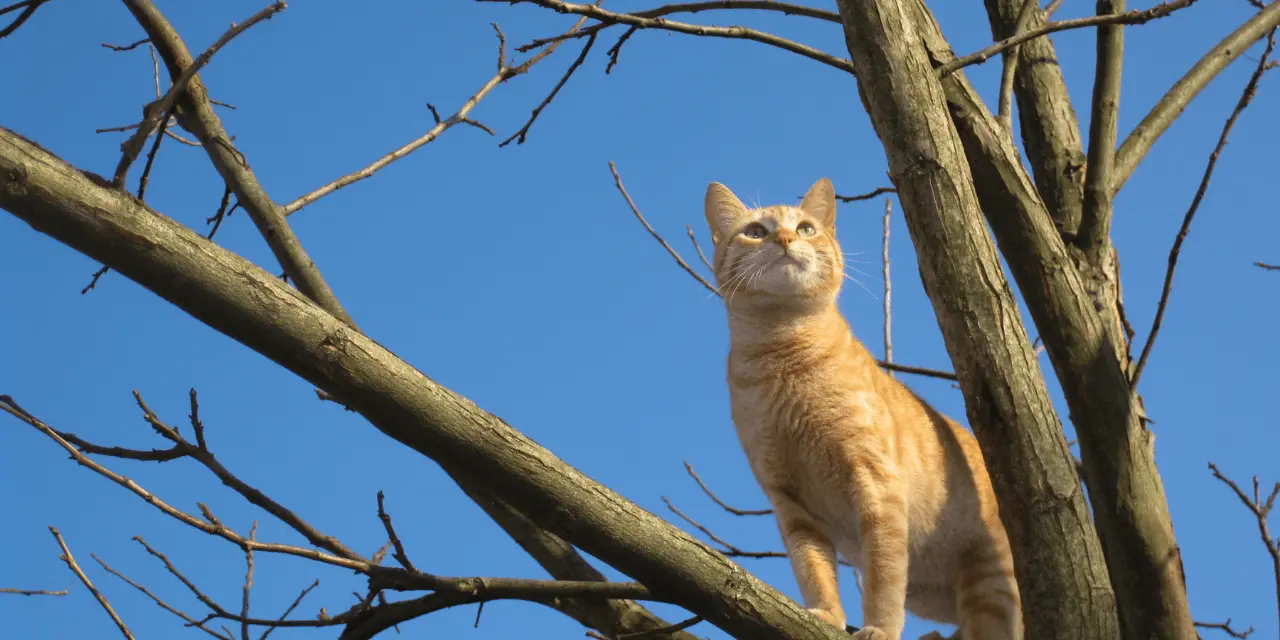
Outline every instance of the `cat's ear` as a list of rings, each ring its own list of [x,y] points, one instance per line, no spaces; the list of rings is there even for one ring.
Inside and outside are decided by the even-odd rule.
[[[714,181],[708,186],[705,197],[705,216],[711,232],[713,244],[718,244],[722,238],[731,233],[737,227],[740,220],[748,212],[744,204],[725,186]]]
[[[817,220],[826,228],[833,228],[836,212],[836,200],[833,186],[831,181],[824,177],[811,186],[800,204],[800,209]]]

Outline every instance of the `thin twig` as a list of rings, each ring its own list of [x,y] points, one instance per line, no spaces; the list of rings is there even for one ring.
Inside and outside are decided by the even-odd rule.
[[[850,196],[843,196],[838,194],[835,196],[838,201],[847,203],[851,202],[869,200],[881,195],[897,192],[896,188],[890,187],[880,187],[866,193]]]
[[[51,525],[49,529],[63,552],[59,558],[64,561],[105,610],[122,634],[128,640],[134,640],[134,636],[106,599],[93,584],[77,563],[59,531]]]
[[[701,262],[707,267],[708,271],[712,272],[715,270],[706,256],[697,240],[696,236],[690,225],[686,225],[687,234]]]
[[[140,177],[137,198],[140,200],[144,200],[145,191],[149,181],[149,177],[158,151],[168,129],[168,125],[172,118],[173,111],[176,106],[176,104],[170,106],[169,110],[161,120],[150,151],[149,151],[142,175]]]
[[[95,554],[90,555],[108,572],[116,576],[145,595],[162,608],[178,617],[190,625],[200,629],[213,636],[222,640],[234,640],[234,636],[228,633],[224,636],[202,624],[197,624],[197,621],[188,615],[165,602],[144,586],[134,581],[110,566]]]
[[[544,108],[547,107],[570,78],[584,62],[596,40],[596,35],[592,34],[587,39],[579,54],[547,96],[535,107],[526,123],[515,133],[500,143],[499,147],[505,147],[514,140],[519,145],[524,143],[530,129]]]
[[[1272,560],[1277,606],[1277,616],[1280,617],[1280,541],[1273,538],[1269,530],[1268,518],[1277,498],[1280,494],[1280,482],[1276,482],[1266,500],[1261,497],[1258,477],[1253,475],[1252,497],[1248,496],[1236,483],[1222,474],[1211,461],[1208,466],[1214,477],[1228,486],[1255,517],[1261,540]]]
[[[613,161],[609,161],[609,167],[614,179],[615,185],[618,190],[637,219],[657,242],[673,257],[680,267],[710,291],[718,295],[717,289],[702,276],[690,267],[674,248],[669,245],[661,235],[656,232],[642,214],[625,188]]]
[[[0,30],[0,39],[7,37],[24,24],[34,13],[41,6],[50,0],[23,0],[23,1],[10,5],[0,9],[0,16],[20,8],[24,10],[8,25]]]
[[[254,563],[253,551],[252,547],[247,547],[244,551],[247,565],[245,581],[242,589],[243,593],[241,616],[247,619],[249,617],[251,592],[253,585]],[[250,640],[250,625],[246,622],[242,622],[241,627],[241,640]],[[252,541],[256,539],[257,520],[252,524],[248,539]]]
[[[516,76],[525,73],[535,64],[554,52],[556,45],[546,48],[519,65],[508,66],[505,55],[505,36],[498,30],[499,44],[499,67],[497,72],[448,119],[442,120],[431,106],[437,124],[422,136],[383,156],[364,168],[328,183],[296,199],[281,208],[285,216],[292,215],[304,207],[327,195],[361,180],[371,177],[375,172],[431,142],[454,125],[467,121],[467,115],[486,95],[499,85]],[[584,16],[568,31],[574,32],[586,21]]]
[[[319,585],[319,580],[317,579],[310,585],[302,590],[300,594],[280,616],[278,621],[284,621],[288,616],[301,602],[311,591]],[[277,627],[273,625],[264,630],[258,640],[266,640],[269,636]]]
[[[1217,142],[1209,157],[1198,188],[1186,213],[1170,250],[1161,294],[1151,328],[1130,380],[1130,388],[1136,388],[1160,329],[1170,296],[1176,267],[1182,245],[1188,234],[1191,223],[1207,191],[1218,159],[1226,144],[1231,131],[1242,112],[1247,108],[1255,96],[1260,79],[1266,71],[1275,46],[1275,31],[1268,38],[1266,47],[1233,110],[1224,124]]]
[[[150,42],[150,38],[144,38],[128,45],[115,45],[108,43],[100,43],[100,46],[117,52],[128,51],[132,50],[142,45]]]
[[[729,543],[678,509],[665,497],[661,497],[663,501],[671,511],[704,534],[713,542],[721,547],[721,553],[729,557],[764,558],[783,558],[787,557],[784,552],[772,551],[757,552],[745,551]]]
[[[882,260],[882,270],[884,285],[883,313],[884,363],[892,363],[892,338],[891,327],[892,323],[891,302],[892,289],[890,274],[890,237],[892,206],[892,200],[886,197],[883,221]],[[890,369],[888,375],[893,378],[893,373]],[[1028,0],[1033,3],[1038,0]]]
[[[634,34],[639,28],[631,25],[607,52],[609,60],[605,70],[606,75],[611,74],[611,72],[618,62],[618,56],[622,47]],[[599,26],[606,26],[604,25],[596,25]]]
[[[173,107],[180,93],[184,91],[191,78],[224,46],[232,39],[254,25],[268,19],[286,8],[285,2],[278,0],[241,23],[235,24],[189,65],[171,85],[165,95],[146,109],[147,114],[135,133],[122,145],[122,156],[117,166],[112,182],[118,189],[123,187],[129,168],[140,151],[144,141],[160,123],[160,117],[171,115]]]
[[[571,3],[560,0],[478,0],[484,2],[530,3],[561,13],[568,13],[586,16],[601,22],[603,26],[615,24],[623,24],[643,29],[657,29],[699,36],[751,40],[798,54],[851,74],[856,73],[850,60],[840,58],[811,47],[771,34],[740,26],[719,27],[686,23],[660,18],[651,18],[638,14],[612,12],[592,5]],[[524,46],[529,48],[563,41],[566,37],[539,41]],[[591,33],[580,33],[568,37],[588,37]]]
[[[1280,265],[1269,264],[1259,261],[1255,261],[1254,265],[1267,271],[1273,271],[1280,270]]]
[[[28,596],[46,595],[47,596],[68,596],[69,590],[65,589],[56,591],[48,590],[30,590],[11,588],[0,588],[0,594],[10,594]]]
[[[1209,629],[1213,629],[1222,631],[1232,638],[1243,639],[1247,638],[1254,632],[1254,628],[1251,626],[1247,629],[1243,631],[1238,631],[1231,627],[1231,620],[1229,617],[1225,622],[1217,623],[1193,622],[1195,627]]]
[[[772,509],[757,509],[753,510],[739,509],[731,506],[722,501],[703,481],[695,471],[690,463],[686,460],[684,464],[686,471],[695,481],[706,495],[715,503],[726,511],[734,515],[741,516],[758,516],[769,515],[773,513]]]
[[[1066,30],[1108,25],[1129,25],[1142,24],[1154,19],[1163,17],[1193,4],[1199,0],[1171,0],[1146,10],[1135,10],[1114,14],[1098,15],[1048,23],[1038,28],[999,41],[977,52],[956,58],[938,67],[937,71],[940,77],[945,77],[964,67],[985,62],[993,56],[1005,50],[1046,35]]]
[[[380,490],[377,494],[377,509],[378,516],[381,521],[388,536],[389,541],[394,547],[394,556],[398,563],[404,568],[412,572],[418,571],[408,557],[401,540],[396,533],[392,523],[391,517],[386,512],[384,506],[384,493]]]
[[[106,264],[101,267],[92,274],[91,281],[79,292],[83,295],[89,291],[95,289],[98,282],[101,277],[111,270]]]

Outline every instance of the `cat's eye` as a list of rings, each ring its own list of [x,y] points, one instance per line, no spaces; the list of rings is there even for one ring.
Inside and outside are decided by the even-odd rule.
[[[752,239],[762,239],[768,235],[767,229],[761,224],[757,222],[749,223],[743,230],[742,233],[745,237]]]
[[[796,227],[797,234],[802,237],[811,237],[817,234],[817,228],[810,222],[802,222]]]

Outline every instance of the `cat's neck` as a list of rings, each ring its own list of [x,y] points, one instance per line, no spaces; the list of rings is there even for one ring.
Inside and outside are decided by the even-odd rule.
[[[727,305],[731,344],[738,346],[743,346],[784,341],[803,335],[811,340],[817,337],[833,340],[846,340],[852,337],[851,329],[832,298],[807,304],[771,304],[766,301],[745,301]]]

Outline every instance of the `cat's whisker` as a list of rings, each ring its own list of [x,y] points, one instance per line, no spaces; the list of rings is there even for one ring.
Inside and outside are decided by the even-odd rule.
[[[879,297],[861,282],[855,278],[850,275],[846,273],[847,274],[843,274],[845,278],[855,283],[856,284],[870,295],[876,300],[878,301]]]

